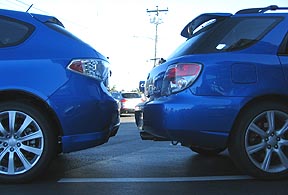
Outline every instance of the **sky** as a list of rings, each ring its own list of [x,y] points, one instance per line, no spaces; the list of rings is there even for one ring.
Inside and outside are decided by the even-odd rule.
[[[105,56],[109,57],[112,73],[110,87],[114,86],[118,91],[122,90],[129,91],[137,89],[140,81],[145,80],[149,72],[153,67],[154,63],[153,59],[155,50],[155,44],[156,24],[150,23],[150,19],[154,17],[154,13],[147,14],[147,10],[155,10],[157,5],[159,9],[169,10],[166,12],[160,12],[162,23],[158,25],[157,58],[167,58],[185,39],[180,34],[184,26],[194,18],[203,13],[222,12],[234,13],[241,9],[256,7],[265,7],[271,5],[276,5],[284,7],[288,7],[288,0],[80,0],[82,1],[72,0],[0,0],[0,9],[8,9],[26,11],[32,3],[33,5],[29,12],[51,15],[56,17],[64,24],[65,28],[90,45]]]

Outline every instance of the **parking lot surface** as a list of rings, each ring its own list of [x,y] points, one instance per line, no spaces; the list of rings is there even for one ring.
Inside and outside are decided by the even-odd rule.
[[[142,141],[135,124],[133,115],[121,116],[121,126],[118,134],[107,143],[101,146],[67,154],[61,155],[57,158],[43,176],[38,180],[28,184],[14,185],[0,184],[1,194],[110,194],[180,194],[246,194],[287,194],[288,186],[288,180],[274,181],[260,181],[243,174],[235,167],[226,151],[217,156],[211,157],[200,156],[189,149],[178,145],[174,146],[169,142],[164,142]]]

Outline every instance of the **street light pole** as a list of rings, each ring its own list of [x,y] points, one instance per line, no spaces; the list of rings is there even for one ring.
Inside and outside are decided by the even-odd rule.
[[[156,66],[157,54],[158,35],[158,25],[162,23],[163,23],[161,16],[160,18],[160,13],[163,12],[168,12],[168,8],[166,9],[162,9],[160,10],[157,5],[155,10],[148,10],[147,8],[146,12],[150,14],[151,13],[155,13],[155,15],[154,16],[150,18],[150,23],[156,24],[155,25],[155,37],[154,54],[154,67]]]

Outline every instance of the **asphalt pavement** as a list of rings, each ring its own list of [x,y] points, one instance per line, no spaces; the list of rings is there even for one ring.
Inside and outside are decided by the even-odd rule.
[[[117,135],[109,140],[109,142],[97,147],[67,154],[59,155],[42,177],[32,183],[15,185],[0,184],[0,194],[42,194],[40,195],[48,194],[105,194],[109,195],[118,194],[123,195],[158,194],[209,194],[213,195],[222,194],[259,194],[264,195],[279,194],[287,194],[288,188],[288,180],[274,181],[259,181],[244,174],[235,167],[231,160],[227,151],[213,157],[207,157],[196,154],[189,149],[178,145],[173,145],[169,142],[142,141],[134,121],[133,115],[121,116],[121,126]]]

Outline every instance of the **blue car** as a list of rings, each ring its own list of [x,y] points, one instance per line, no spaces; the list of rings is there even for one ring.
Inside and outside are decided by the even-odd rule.
[[[55,17],[8,10],[0,10],[0,93],[0,182],[26,182],[33,179],[45,170],[55,155],[79,150],[99,145],[107,142],[110,137],[116,135],[120,122],[119,113],[117,103],[107,90],[110,74],[108,59],[79,39],[66,31],[62,23]]]
[[[148,76],[145,89],[149,100],[143,107],[143,127],[141,124],[141,138],[147,140],[167,140],[180,143],[193,151],[203,155],[215,155],[228,148],[229,154],[237,166],[246,173],[255,177],[265,179],[276,179],[288,177],[288,33],[288,8],[275,6],[269,6],[262,8],[254,8],[241,10],[234,14],[226,13],[208,13],[200,15],[186,25],[181,33],[187,40],[163,63],[153,68]]]

